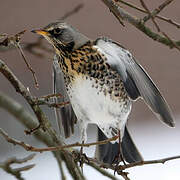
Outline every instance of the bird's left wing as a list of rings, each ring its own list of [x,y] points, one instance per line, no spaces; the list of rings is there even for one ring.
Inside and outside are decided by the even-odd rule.
[[[76,123],[76,119],[77,119],[75,114],[70,103],[69,104],[64,106],[65,107],[57,108],[56,107],[55,112],[57,121],[61,135],[64,135],[66,138],[70,136],[70,135],[74,133],[74,124]],[[56,98],[56,103],[60,103],[69,101],[69,98],[65,88],[64,79],[64,77],[63,73],[60,68],[58,62],[59,58],[56,54],[54,57],[53,66],[53,89],[54,93],[59,93],[63,96],[61,97]]]
[[[109,64],[111,68],[119,73],[122,80],[124,84],[126,91],[129,95],[131,99],[135,100],[139,97],[143,98],[143,100],[147,103],[150,108],[156,115],[159,119],[171,127],[174,127],[175,125],[171,111],[166,101],[163,97],[158,89],[149,76],[141,66],[134,58],[129,51],[124,48],[118,44],[106,38],[100,38],[96,40],[96,44],[95,46],[99,51],[105,55],[107,59],[107,63]]]

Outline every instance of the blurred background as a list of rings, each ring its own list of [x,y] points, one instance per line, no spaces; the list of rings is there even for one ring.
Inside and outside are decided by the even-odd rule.
[[[64,0],[49,0],[28,1],[18,0],[14,1],[10,0],[1,0],[0,13],[1,20],[0,33],[14,34],[25,29],[28,31],[23,37],[22,42],[33,42],[38,38],[28,30],[35,28],[42,27],[59,18],[72,9],[79,3],[84,3],[84,7],[77,13],[67,19],[68,22],[77,28],[83,33],[92,39],[95,39],[100,36],[107,36],[121,44],[131,51],[136,58],[147,71],[159,88],[172,109],[176,122],[176,128],[169,128],[156,119],[154,115],[142,101],[134,102],[133,110],[130,116],[128,124],[129,130],[135,143],[142,154],[145,160],[164,158],[170,156],[180,155],[180,104],[179,97],[180,87],[179,83],[180,79],[180,52],[175,49],[170,49],[164,45],[156,42],[149,38],[129,24],[125,23],[126,27],[122,27],[114,16],[110,12],[106,6],[100,1],[94,0],[89,1],[85,0],[68,1]],[[25,52],[27,59],[36,73],[40,87],[38,91],[34,86],[32,76],[23,62],[22,58],[16,50],[12,50],[5,52],[0,52],[0,57],[13,71],[16,75],[35,96],[41,96],[52,93],[52,60],[53,54],[49,54],[46,58],[39,58],[26,51]],[[180,166],[180,160],[174,160],[161,165],[150,165],[134,168],[128,170],[130,179],[135,180],[152,179],[175,180],[179,180],[180,174],[179,168]],[[50,178],[54,180],[60,179],[58,167],[54,158],[50,152],[39,154],[38,153],[33,161],[37,165],[31,170],[23,173],[23,177],[27,179],[39,180],[40,179],[47,180]],[[24,131],[24,127],[16,121],[16,119],[0,108],[0,127],[4,129],[9,135],[26,142],[34,146],[44,146],[31,136],[25,136]],[[0,163],[10,157],[15,156],[22,158],[30,153],[25,152],[22,148],[8,144],[0,135]],[[0,74],[0,90],[19,102],[25,107],[31,111],[26,103],[21,96],[17,94],[8,81]],[[160,14],[180,23],[180,11],[179,13],[180,1],[176,0]],[[180,34],[178,29],[166,23],[157,20],[161,28],[165,32],[171,37],[178,40]],[[93,170],[89,167],[84,167],[84,173],[89,180],[95,177],[101,179],[105,179],[104,177]],[[90,126],[88,131],[89,143],[96,140],[95,132],[96,130],[94,126]],[[145,1],[148,7],[152,10],[165,0],[157,0],[155,1]],[[14,180],[15,178],[0,169],[0,179],[5,180]],[[56,125],[53,111],[48,108],[44,109],[56,129]],[[139,17],[143,17],[145,15],[123,6],[131,13]],[[88,155],[93,156],[94,147],[84,149]],[[76,135],[67,141],[72,142],[78,141],[78,134]],[[139,6],[141,6],[138,0],[127,0]],[[151,22],[146,23],[156,31]],[[67,179],[71,179],[69,175]]]

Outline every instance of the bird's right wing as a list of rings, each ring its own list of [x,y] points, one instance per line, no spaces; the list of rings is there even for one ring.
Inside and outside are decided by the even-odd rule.
[[[75,114],[70,103],[69,104],[64,106],[65,107],[57,108],[55,110],[56,117],[60,132],[60,134],[66,137],[66,138],[70,136],[70,135],[74,133],[74,124],[76,123],[76,119],[77,119]],[[60,68],[58,63],[60,56],[59,58],[56,54],[54,57],[53,64],[53,89],[54,93],[59,93],[64,97],[58,97],[55,99],[56,103],[60,103],[69,101],[69,98],[65,88],[64,80],[64,76],[63,73]]]

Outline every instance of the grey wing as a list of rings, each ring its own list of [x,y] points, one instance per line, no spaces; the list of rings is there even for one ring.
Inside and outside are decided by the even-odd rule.
[[[128,131],[127,127],[125,127],[124,135],[122,141],[121,145],[123,154],[123,156],[127,162],[131,163],[136,162],[143,161],[143,159],[140,153],[134,143]],[[112,164],[113,163],[117,163],[113,160],[115,160],[119,153],[119,145],[117,142],[113,144],[109,142],[109,143],[101,145],[96,146],[96,151],[95,156],[98,160],[103,162],[106,163]],[[101,141],[107,139],[107,138],[102,131],[98,128],[98,141]]]
[[[133,57],[130,52],[125,49],[116,43],[109,40],[105,38],[103,38],[96,41],[96,45],[99,50],[103,52],[102,53],[106,54],[108,64],[110,65],[112,69],[113,69],[119,73],[124,83],[125,88],[127,92],[131,99],[135,100],[139,97],[142,97],[143,99],[150,108],[156,115],[158,118],[171,127],[174,127],[175,125],[173,118],[172,113],[166,101],[163,97],[158,89],[149,76],[141,66],[137,62]]]
[[[76,117],[71,105],[72,104],[69,104],[61,108],[55,108],[55,113],[56,117],[60,132],[60,134],[65,136],[66,138],[70,136],[70,135],[74,133],[74,125],[76,122]],[[59,97],[55,99],[56,103],[66,102],[69,101],[69,98],[65,88],[63,72],[61,70],[58,63],[58,58],[60,58],[56,55],[54,56],[53,67],[53,89],[54,93],[59,93],[64,97]]]

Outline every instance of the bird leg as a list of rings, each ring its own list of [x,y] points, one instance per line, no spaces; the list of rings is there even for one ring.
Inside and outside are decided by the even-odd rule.
[[[125,166],[126,164],[123,154],[121,143],[121,139],[120,130],[118,131],[119,141],[119,148],[117,156],[116,155],[113,161],[114,164],[115,162],[115,165],[114,176],[115,174],[118,169],[119,163],[122,161]]]
[[[85,160],[89,163],[89,160],[85,153],[83,153],[83,146],[81,146],[80,151],[80,159],[79,157],[80,161],[79,159],[81,169],[83,173],[83,164]],[[84,141],[82,141],[82,144],[84,144]]]
[[[83,121],[81,120],[79,120],[79,124],[81,132],[81,137],[80,137],[82,144],[83,145],[87,140],[87,136],[86,132],[87,124],[83,123]],[[83,170],[83,164],[85,161],[86,160],[89,164],[89,160],[85,153],[83,153],[83,146],[81,146],[80,151],[80,155],[79,160],[81,169]]]
[[[119,163],[121,160],[125,166],[126,164],[123,154],[121,143],[121,137],[120,130],[118,131],[119,141],[119,146],[118,159]]]

